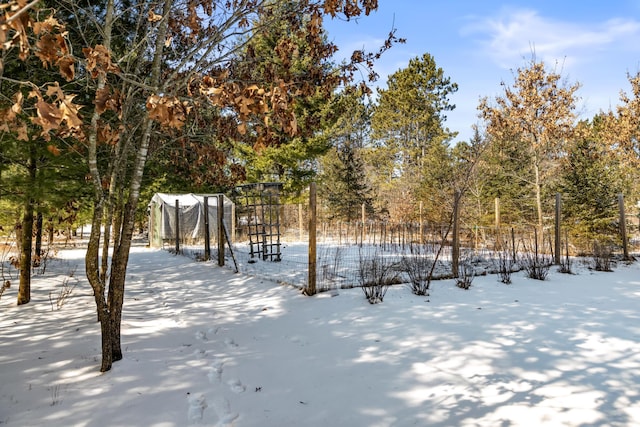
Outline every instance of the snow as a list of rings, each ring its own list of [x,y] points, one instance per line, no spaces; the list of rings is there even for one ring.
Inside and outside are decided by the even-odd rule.
[[[108,373],[99,373],[100,339],[91,290],[82,274],[83,250],[61,250],[46,275],[33,278],[31,304],[15,307],[16,285],[7,290],[0,301],[0,426],[142,426],[169,427],[190,425],[250,427],[315,426],[631,426],[640,425],[640,265],[619,263],[613,273],[594,272],[576,265],[577,275],[564,275],[553,270],[545,282],[528,279],[521,273],[513,274],[513,285],[504,285],[493,275],[475,277],[470,291],[457,288],[452,280],[435,281],[430,297],[416,297],[404,286],[391,287],[381,304],[370,305],[358,287],[306,298],[296,288],[245,275],[163,251],[134,246],[130,261],[122,326],[124,358]],[[76,264],[78,285],[59,311],[55,306],[55,296],[65,276]]]

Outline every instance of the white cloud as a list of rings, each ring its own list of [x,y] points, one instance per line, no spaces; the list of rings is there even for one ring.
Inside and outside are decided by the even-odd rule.
[[[517,64],[520,64],[534,53],[536,58],[550,64],[558,62],[567,67],[597,60],[598,54],[611,49],[638,49],[636,41],[640,35],[640,21],[620,18],[607,20],[597,24],[566,21],[544,17],[530,9],[503,9],[499,16],[473,18],[468,26],[463,29],[463,35],[480,35],[479,41],[482,53],[502,68],[510,68]]]

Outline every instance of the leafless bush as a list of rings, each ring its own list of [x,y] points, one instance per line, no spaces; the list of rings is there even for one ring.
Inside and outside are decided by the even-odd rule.
[[[569,256],[569,243],[565,237],[565,250],[564,257],[560,256],[560,264],[558,267],[558,272],[566,274],[573,274],[573,270],[571,269],[571,265],[573,264],[570,257]]]
[[[16,274],[19,270],[19,262],[18,258],[12,255],[17,250],[14,237],[13,239],[14,233],[6,237],[5,243],[0,243],[0,279],[2,283],[6,283],[18,276],[14,274],[13,275],[9,266],[13,267]]]
[[[564,258],[561,258],[559,267],[558,268],[558,272],[566,274],[573,274],[572,266],[572,262],[570,258],[568,256]]]
[[[496,257],[493,261],[494,267],[501,282],[508,285],[512,283],[511,274],[520,269],[518,263],[519,243],[517,246],[514,229],[512,227],[510,235],[508,234],[504,235],[500,234],[496,243]]]
[[[57,253],[57,249],[51,249],[51,246],[47,246],[46,250],[41,250],[39,254],[35,254],[32,262],[33,274],[43,275],[45,274],[50,260],[56,257]]]
[[[468,290],[470,288],[472,283],[475,276],[475,269],[472,263],[470,258],[467,256],[460,260],[459,271],[459,276],[456,280],[456,286],[462,289]]]
[[[612,270],[613,244],[610,242],[600,242],[599,240],[595,240],[593,246],[593,268],[597,271],[611,272]]]
[[[404,253],[402,257],[402,269],[408,276],[412,293],[421,296],[428,296],[433,270],[434,260],[431,256],[428,246],[424,244],[418,244],[416,245],[410,245],[409,251]]]
[[[513,256],[512,252],[508,249],[498,250],[496,254],[497,258],[496,265],[499,279],[502,283],[507,284],[512,284],[511,276],[517,263]]]
[[[359,283],[368,301],[372,304],[381,303],[390,285],[398,282],[398,276],[394,264],[391,260],[376,250],[373,256],[368,257],[363,254],[361,249],[359,256],[358,276]]]
[[[569,274],[573,274],[572,265],[572,261],[569,255],[569,246],[568,242],[567,233],[565,233],[565,253],[564,257],[560,257],[560,264],[558,270],[560,273]]]
[[[55,309],[60,310],[68,300],[77,285],[77,280],[73,280],[75,281],[71,285],[70,281],[73,277],[74,272],[72,272],[69,277],[65,278],[62,283],[58,288],[57,293],[54,291],[49,291],[49,298],[51,306],[52,312]]]
[[[525,243],[524,247],[524,251],[520,262],[527,274],[529,278],[543,281],[547,278],[552,262],[551,256],[540,252],[537,241],[537,233],[533,243],[529,249]]]
[[[11,281],[9,280],[5,280],[0,286],[0,300],[3,294],[6,289],[10,288],[11,284]]]

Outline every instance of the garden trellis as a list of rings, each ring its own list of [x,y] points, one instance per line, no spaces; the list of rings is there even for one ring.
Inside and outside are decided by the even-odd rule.
[[[261,259],[273,261],[281,261],[281,213],[280,194],[282,187],[282,183],[257,183],[244,185],[236,187],[236,198],[242,204],[242,215],[241,220],[246,227],[249,240],[251,258],[257,255]]]

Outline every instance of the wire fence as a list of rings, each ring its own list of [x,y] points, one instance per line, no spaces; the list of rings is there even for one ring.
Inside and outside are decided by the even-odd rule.
[[[562,256],[592,256],[595,244],[606,248],[611,257],[620,257],[628,251],[637,252],[640,248],[638,233],[637,216],[624,217],[629,232],[624,246],[620,235],[615,232],[599,236],[598,243],[571,232],[567,224],[561,224],[561,234],[557,240],[555,224],[546,224],[541,233],[535,224],[484,226],[465,223],[458,224],[455,235],[451,224],[437,224],[420,221],[398,222],[387,220],[341,221],[328,219],[326,215],[319,215],[316,230],[317,249],[315,253],[315,279],[317,290],[321,291],[367,285],[363,267],[371,264],[372,260],[383,260],[394,273],[393,280],[400,284],[407,280],[407,259],[416,259],[416,253],[430,260],[424,268],[433,268],[429,279],[456,278],[458,262],[462,262],[467,269],[470,265],[474,274],[496,273],[506,252],[514,259],[534,251],[550,263]],[[302,205],[283,205],[278,207],[277,226],[279,230],[278,243],[279,257],[262,257],[249,241],[250,229],[246,222],[236,221],[234,232],[235,239],[231,246],[234,256],[227,255],[226,262],[242,273],[293,286],[303,289],[309,282],[309,207]],[[520,268],[516,261],[513,268]]]
[[[403,227],[397,226],[393,233],[389,232],[386,239],[380,239],[385,233],[362,234],[363,238],[353,232],[341,235],[337,228],[330,234],[322,235],[319,229],[316,262],[316,287],[319,292],[363,286],[367,278],[361,269],[373,260],[384,260],[394,272],[392,284],[407,283],[409,279],[406,269],[406,260],[424,257],[431,261],[424,266],[430,266],[435,263],[431,279],[436,280],[455,277],[452,269],[453,249],[451,236],[446,236],[446,226],[431,227],[422,236],[429,236],[422,241],[413,238],[418,235],[414,223]],[[461,241],[460,264],[471,268],[474,276],[499,273],[504,256],[514,258],[513,270],[517,271],[523,267],[517,261],[534,251],[536,234],[531,227],[510,228],[500,232],[486,228],[474,227],[461,230]],[[298,240],[286,239],[282,245],[282,253],[279,261],[264,259],[251,252],[249,243],[245,240],[232,244],[233,258],[227,248],[225,262],[227,266],[244,274],[303,289],[309,282],[309,252],[308,240]],[[547,230],[537,250],[550,265],[554,257],[551,230]],[[616,244],[608,247],[610,257],[621,259],[623,250]],[[198,259],[202,253],[202,248],[191,249],[191,256]],[[637,253],[640,248],[634,239],[630,250]],[[213,252],[212,259],[217,259],[217,252]],[[567,247],[567,242],[562,240],[563,247]],[[349,227],[343,223],[344,231]]]

